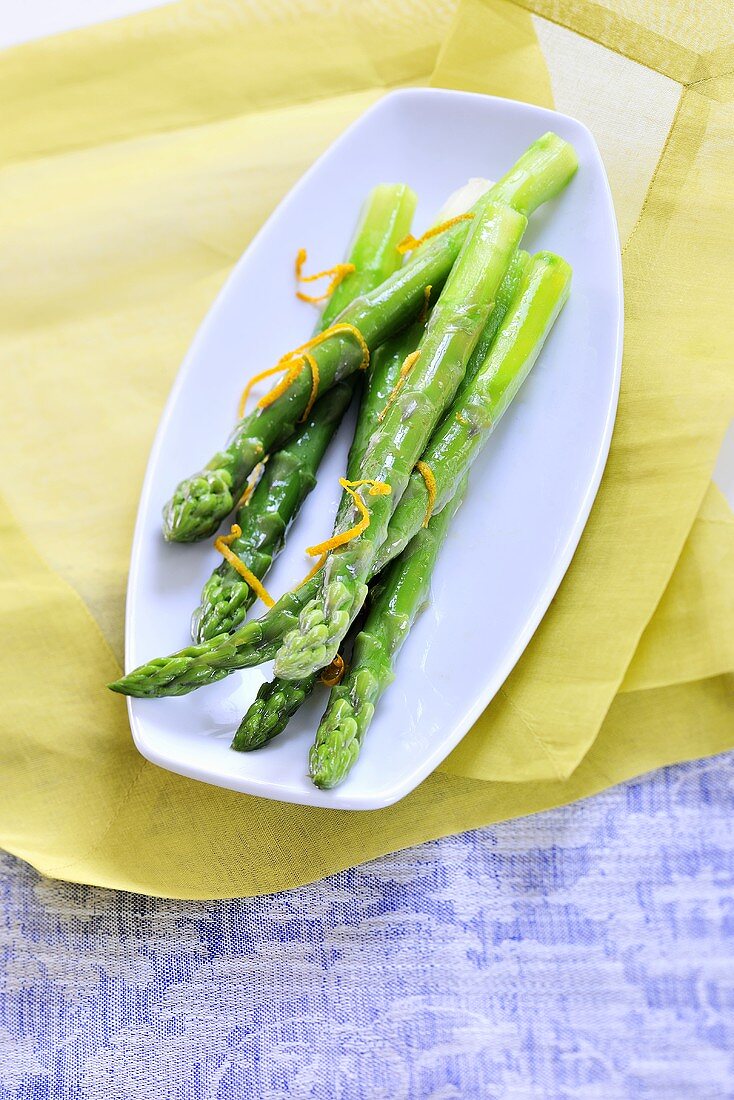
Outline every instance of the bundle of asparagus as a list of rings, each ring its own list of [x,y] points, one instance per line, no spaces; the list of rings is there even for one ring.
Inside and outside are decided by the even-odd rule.
[[[321,460],[353,397],[358,379],[353,377],[336,384],[317,401],[305,422],[288,442],[271,457],[253,494],[238,509],[235,522],[242,532],[229,546],[230,551],[261,581],[284,544],[288,528],[315,482]],[[316,332],[323,332],[351,301],[378,286],[402,264],[397,245],[409,230],[417,200],[415,193],[404,184],[393,185],[381,184],[369,194],[347,262],[355,269],[337,287],[324,308]],[[241,624],[256,597],[254,589],[232,565],[225,560],[214,572],[203,588],[200,605],[193,614],[192,633],[195,641],[204,641],[223,632],[231,632]]]
[[[185,694],[240,669],[275,659],[275,679],[263,685],[234,736],[233,749],[254,750],[277,736],[321,679],[332,691],[309,758],[310,776],[319,787],[330,788],[343,781],[355,761],[380,696],[393,678],[396,657],[428,594],[433,566],[465,493],[469,468],[530,371],[569,292],[571,271],[564,259],[545,251],[531,257],[518,247],[530,213],[564,188],[577,167],[573,148],[552,133],[532,145],[504,178],[481,195],[469,211],[397,247],[412,217],[416,197],[404,186],[382,186],[371,194],[351,252],[347,276],[331,297],[312,342],[284,361],[285,378],[235,430],[228,444],[199,475],[181,484],[164,511],[164,536],[185,542],[212,533],[233,507],[256,463],[269,453],[269,463],[249,498],[237,511],[237,537],[228,540],[230,553],[206,584],[194,621],[196,644],[136,669],[110,686],[115,692],[149,698]],[[356,388],[357,367],[368,365],[368,370],[332,538],[308,551],[320,559],[305,582],[276,601],[260,619],[243,621],[267,568],[284,543],[287,527],[314,483],[319,462]],[[368,611],[359,629],[355,620],[366,603]],[[353,623],[351,657],[344,642]],[[402,268],[401,252],[415,252]]]

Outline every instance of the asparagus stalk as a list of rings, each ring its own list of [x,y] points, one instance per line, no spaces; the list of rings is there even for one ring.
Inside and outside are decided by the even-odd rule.
[[[401,257],[397,250],[397,245],[410,228],[417,202],[416,193],[405,184],[381,184],[373,188],[362,210],[348,257],[356,269],[338,285],[324,308],[317,331],[327,328],[356,299],[370,292],[401,267]]]
[[[292,716],[296,713],[311,694],[319,678],[319,672],[313,672],[307,677],[297,680],[286,680],[277,676],[270,681],[266,681],[260,686],[255,699],[246,712],[235,734],[231,747],[237,751],[251,751],[261,747],[283,732]]]
[[[301,587],[284,594],[263,617],[246,623],[235,632],[219,634],[205,642],[187,647],[168,657],[157,658],[134,670],[109,686],[113,691],[138,697],[156,697],[184,695],[209,682],[215,682],[235,670],[272,660],[284,635],[298,623],[298,617],[304,605],[317,589],[313,579]],[[398,338],[391,342],[387,342],[374,357],[369,371],[367,388],[362,402],[357,428],[349,457],[349,468],[358,468],[364,447],[370,438],[367,424],[373,422],[394,385],[402,362]],[[241,655],[245,663],[238,663]]]
[[[295,436],[270,458],[263,474],[249,501],[239,507],[235,520],[243,533],[231,543],[230,548],[258,578],[262,579],[283,547],[289,525],[316,482],[316,472],[330,441],[353,397],[355,379],[351,378],[338,383],[317,402],[307,422]],[[230,632],[242,624],[256,596],[245,578],[224,559],[214,570],[203,586],[199,604],[192,617],[192,636],[196,642],[203,642],[224,632]]]
[[[266,455],[278,449],[293,432],[308,403],[311,387],[310,370],[304,369],[291,385],[275,402],[244,417],[236,426],[224,449],[213,456],[204,469],[180,483],[164,510],[164,535],[169,540],[187,542],[210,536],[234,507],[254,466]],[[430,284],[436,291],[444,284],[468,232],[469,222],[463,220],[417,250],[413,259],[370,293],[361,296],[345,309],[339,320],[356,327],[371,351],[419,314],[424,301],[424,287]],[[527,215],[562,190],[577,169],[577,158],[571,145],[549,132],[532,144],[508,173],[481,198],[472,210],[477,216],[490,202],[504,202]],[[318,367],[321,393],[359,369],[364,354],[357,340],[349,333],[336,333],[312,352]]]
[[[248,503],[237,510],[236,522],[243,533],[229,547],[260,580],[283,547],[288,527],[316,482],[316,473],[326,450],[353,396],[358,377],[354,375],[338,383],[317,402],[307,421],[284,447],[271,456],[262,478]],[[404,184],[380,184],[372,190],[364,207],[349,254],[349,260],[356,268],[337,288],[323,311],[316,331],[322,331],[353,299],[377,286],[400,266],[401,258],[396,246],[409,228],[417,199],[415,193]],[[192,633],[195,641],[202,642],[224,632],[231,632],[243,622],[256,596],[247,582],[228,562],[222,561],[204,585],[199,606],[192,617]]]
[[[262,746],[283,732],[291,718],[300,708],[316,686],[318,674],[314,672],[296,681],[277,676],[261,685],[256,697],[241,722],[231,746],[238,751],[248,751]],[[530,262],[528,253],[517,249],[497,292],[494,306],[471,356],[459,393],[463,392],[483,363],[499,327],[511,303],[522,276]],[[392,355],[393,379],[387,387],[378,408],[382,408],[398,374],[399,366],[418,344],[422,330],[421,323],[417,323],[393,338],[392,351],[385,345],[377,352]],[[375,420],[362,414],[359,418],[355,440],[361,454],[366,448],[367,439],[375,427]],[[354,479],[359,468],[359,460],[353,468],[351,461],[347,477]]]
[[[369,444],[361,465],[360,478],[390,485],[390,495],[361,494],[369,523],[360,535],[331,553],[325,566],[321,593],[300,614],[298,627],[287,634],[274,662],[276,675],[296,680],[328,664],[336,655],[339,645],[367,595],[367,584],[379,547],[385,538],[390,517],[435,426],[448,404],[452,401],[463,378],[469,358],[492,309],[494,298],[528,220],[508,206],[489,204],[475,217],[456,263],[435,306],[418,349],[418,359]],[[352,526],[360,518],[354,505],[347,512],[346,521]]]
[[[291,717],[297,712],[316,686],[318,676],[315,672],[304,678],[290,681],[277,676],[261,685],[256,697],[244,716],[231,746],[238,751],[248,751],[262,746],[284,731]],[[497,292],[495,304],[469,361],[465,378],[460,387],[460,394],[476,374],[484,360],[530,260],[528,253],[517,249]],[[392,356],[392,377],[379,404],[381,409],[398,375],[399,366],[418,344],[423,326],[418,322],[393,339],[391,350],[385,344],[377,353]],[[366,415],[360,415],[354,442],[360,454],[364,452],[367,441],[375,426],[375,420]],[[352,463],[347,476],[354,480],[361,458],[352,469]]]
[[[347,466],[347,478],[356,479],[371,435],[377,423],[377,417],[398,379],[401,366],[405,359],[418,345],[425,327],[424,321],[416,321],[379,348],[373,361],[358,418]],[[287,680],[276,676],[261,686],[255,699],[244,716],[231,746],[238,751],[248,751],[261,747],[284,730],[288,722],[313,691],[319,675],[315,670],[307,677],[297,680]],[[347,506],[348,498],[342,498],[335,526],[339,525]]]
[[[464,393],[473,380],[486,358],[515,295],[520,282],[530,263],[530,256],[525,250],[516,249],[496,294],[494,305],[482,332],[478,339],[468,363],[465,374],[457,393],[457,397]]]
[[[467,474],[461,480],[449,504],[415,535],[407,547],[390,566],[362,629],[355,640],[351,666],[343,682],[332,689],[328,705],[309,755],[309,773],[314,783],[322,789],[332,788],[343,781],[356,760],[379,699],[394,678],[394,667],[397,656],[417,616],[427,601],[434,567],[452,520],[465,496]]]
[[[535,361],[554,320],[567,297],[571,272],[564,260],[549,253],[541,253],[532,259],[485,363],[469,388],[454,401],[436,430],[423,456],[435,473],[437,502],[448,500]],[[109,686],[116,692],[139,697],[157,697],[181,695],[219,680],[234,671],[272,660],[285,633],[297,623],[299,614],[319,590],[319,575],[300,588],[285,594],[267,614],[244,625],[239,631],[146,663]],[[412,475],[407,490],[393,516],[375,564],[375,572],[399,553],[422,526],[429,498],[422,479]]]
[[[344,681],[333,689],[309,756],[309,771],[314,784],[327,790],[343,782],[356,760],[380,696],[393,680],[395,659],[426,596],[437,554],[465,492],[469,464],[526,377],[552,325],[568,295],[571,271],[565,261],[546,252],[537,255],[522,275],[515,307],[507,325],[500,329],[495,347],[457,398],[458,409],[440,425],[431,440],[426,458],[450,473],[449,454],[462,471],[457,492],[444,504],[437,496],[437,507],[427,527],[415,534],[386,570],[381,590],[354,645],[352,665]],[[410,486],[397,510],[407,516],[412,506],[414,523],[425,511],[427,492],[423,478],[418,475],[412,483],[418,494],[410,496]],[[545,323],[535,330],[527,321],[530,312]],[[386,549],[386,561],[397,551],[399,542]],[[396,512],[397,528],[402,520]]]
[[[434,514],[443,508],[452,495],[454,485],[471,465],[518,391],[533,366],[552,327],[569,294],[572,269],[564,259],[550,252],[540,252],[533,257],[518,287],[515,297],[486,359],[469,386],[460,394],[433,434],[423,457],[436,475],[436,493]],[[414,470],[404,495],[391,519],[387,537],[378,552],[374,570],[379,571],[406,546],[425,516],[429,500],[425,480]]]

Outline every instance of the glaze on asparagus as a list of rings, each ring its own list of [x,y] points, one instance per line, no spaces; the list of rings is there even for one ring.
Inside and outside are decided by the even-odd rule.
[[[302,611],[297,628],[287,634],[275,660],[275,675],[297,680],[330,663],[367,594],[367,585],[380,544],[384,541],[390,517],[406,487],[412,471],[442,413],[454,397],[465,373],[467,363],[492,309],[495,296],[527,224],[527,219],[509,206],[489,203],[475,216],[458,259],[433,310],[419,347],[413,368],[371,438],[361,464],[360,479],[389,486],[389,496],[363,491],[361,497],[369,522],[357,536],[329,554],[324,570],[321,592]],[[356,506],[347,511],[345,526],[353,526],[359,517]]]
[[[454,486],[474,461],[531,370],[555,321],[569,294],[572,270],[565,260],[551,252],[540,252],[533,257],[517,288],[516,294],[487,357],[469,385],[460,392],[451,408],[436,429],[422,457],[436,474],[436,497],[433,507],[434,513],[440,510],[452,496]],[[417,472],[413,472],[405,492],[391,519],[387,537],[378,552],[375,568],[378,572],[407,545],[425,516],[429,501],[425,480]]]
[[[239,508],[235,520],[243,533],[230,544],[230,549],[258,579],[262,579],[284,544],[288,528],[315,483],[318,468],[352,398],[359,378],[355,375],[334,385],[314,406],[306,421],[282,448],[271,455],[262,477],[247,504]],[[334,291],[323,312],[316,330],[323,331],[354,298],[373,289],[401,266],[401,257],[396,245],[409,229],[417,199],[414,192],[404,184],[381,184],[374,188],[366,201],[348,257],[355,269]],[[199,606],[192,617],[192,634],[195,642],[202,642],[241,626],[256,596],[245,578],[228,561],[222,561],[204,585]]]
[[[407,355],[414,351],[420,340],[426,324],[422,321],[416,321],[379,348],[373,360],[362,401],[347,466],[347,477],[354,480],[358,475],[364,453],[377,422],[378,415],[385,405],[399,377],[401,367]],[[239,751],[248,751],[261,747],[283,731],[292,717],[312,692],[320,675],[316,671],[299,680],[287,680],[276,676],[270,681],[263,684],[242,720],[232,743],[232,748]],[[335,528],[342,520],[349,501],[342,498]]]
[[[498,332],[484,367],[478,372],[471,385],[447,411],[424,452],[423,459],[431,465],[435,475],[437,508],[451,497],[459,481],[486,442],[507,405],[536,360],[545,339],[568,294],[571,272],[564,260],[549,253],[540,253],[534,259]],[[300,588],[283,596],[262,618],[247,623],[238,631],[142,665],[109,687],[119,693],[143,697],[181,695],[221,679],[233,671],[272,660],[285,633],[296,624],[301,611],[319,590],[319,575]],[[413,473],[400,504],[393,515],[374,567],[377,572],[404,548],[423,523],[428,502],[424,480]],[[522,352],[515,352],[515,339]]]
[[[168,540],[188,542],[211,536],[239,500],[250,472],[265,455],[278,449],[293,433],[308,404],[311,392],[311,372],[305,368],[282,395],[265,408],[259,408],[243,418],[236,426],[224,449],[213,456],[203,470],[180,483],[164,510],[164,535]],[[437,290],[444,284],[472,223],[463,220],[417,250],[412,260],[370,293],[361,296],[345,309],[339,320],[356,327],[371,351],[421,312],[426,284]],[[481,198],[472,210],[476,216],[491,202],[506,203],[527,215],[563,189],[578,167],[574,148],[553,133],[547,133],[528,148],[511,170]],[[355,372],[363,361],[363,350],[355,336],[341,331],[313,350],[319,373],[319,390],[322,394],[340,380]]]
[[[453,518],[464,498],[467,478],[466,474],[459,484],[450,502],[421,529],[380,579],[379,593],[369,611],[363,628],[356,636],[350,667],[342,683],[332,688],[328,704],[309,755],[309,773],[316,786],[325,789],[333,788],[344,780],[356,760],[379,699],[394,678],[395,660],[417,616],[428,600],[433,569]]]

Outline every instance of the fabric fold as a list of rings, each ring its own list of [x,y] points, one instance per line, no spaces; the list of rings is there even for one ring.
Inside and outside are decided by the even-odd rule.
[[[674,122],[664,142],[638,218],[623,248],[625,303],[625,347],[619,408],[609,457],[597,499],[572,564],[546,616],[508,680],[472,730],[453,753],[449,767],[505,781],[569,777],[594,741],[643,633],[665,589],[706,490],[723,437],[734,410],[734,386],[718,288],[730,282],[734,253],[731,224],[723,216],[729,171],[722,137],[734,120],[731,100],[714,101],[695,87],[683,91]],[[458,55],[464,59],[466,78],[475,90],[494,92],[492,69],[484,60],[508,10],[516,21],[516,6],[507,0],[466,0],[467,20],[458,19],[432,79],[442,82],[441,64]],[[525,59],[525,48],[517,47],[518,62]]]
[[[732,518],[708,480],[733,396],[725,339],[732,255],[726,159],[734,95],[723,45],[650,36],[658,3],[642,3],[633,58],[680,82],[700,71],[713,78],[683,89],[669,133],[645,134],[651,169],[642,194],[614,196],[625,211],[638,210],[624,252],[627,328],[622,397],[608,468],[577,554],[545,620],[497,699],[441,770],[397,806],[364,815],[306,809],[234,794],[169,774],[141,759],[132,745],[124,702],[103,687],[119,673],[126,571],[139,487],[160,408],[190,340],[239,254],[274,205],[328,143],[388,87],[433,83],[551,104],[558,37],[537,32],[547,17],[612,50],[631,43],[631,21],[618,0],[599,6],[474,0],[453,6],[432,0],[427,13],[406,0],[363,7],[289,0],[273,14],[248,2],[192,1],[10,51],[0,58],[0,101],[8,115],[2,154],[0,250],[0,471],[0,618],[8,641],[0,672],[2,706],[0,843],[47,875],[173,897],[209,898],[263,893],[294,886],[400,847],[575,800],[646,770],[734,746],[731,682]],[[593,62],[572,37],[564,42],[565,111]],[[595,123],[602,148],[608,135],[603,112]],[[621,173],[615,187],[642,186]]]

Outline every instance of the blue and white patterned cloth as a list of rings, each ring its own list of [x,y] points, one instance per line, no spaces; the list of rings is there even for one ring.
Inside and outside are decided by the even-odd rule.
[[[495,1098],[686,1098],[734,1097],[734,754],[663,770],[570,807],[429,844],[384,858],[310,886],[265,898],[206,903],[167,901],[47,881],[9,856],[1,862],[3,980],[0,1025],[0,1096],[5,1100],[261,1100],[491,1100]]]

